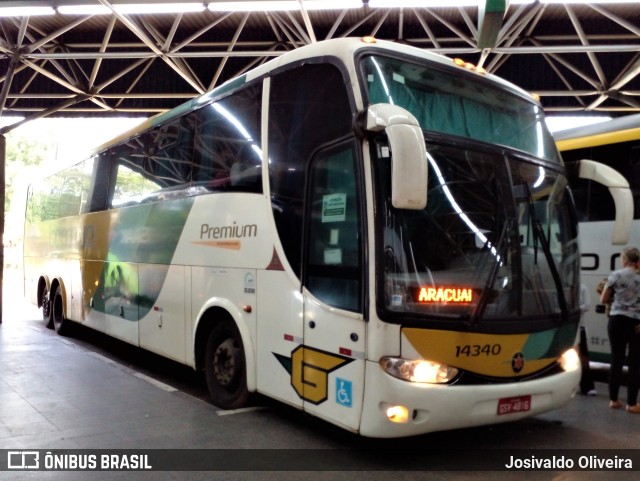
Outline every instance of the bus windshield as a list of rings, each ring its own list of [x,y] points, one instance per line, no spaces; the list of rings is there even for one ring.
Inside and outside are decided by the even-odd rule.
[[[380,303],[388,318],[398,314],[469,320],[473,323],[486,319],[492,320],[551,318],[558,322],[571,312],[574,317],[578,306],[579,262],[577,235],[564,175],[521,155],[511,154],[473,142],[439,143],[428,141],[427,146],[429,166],[429,189],[426,209],[416,211],[392,208],[389,189],[389,159],[379,156],[376,169],[379,200],[378,236],[380,252]]]
[[[465,137],[488,143],[507,146],[555,163],[560,163],[554,141],[545,124],[542,109],[534,103],[515,93],[483,81],[476,75],[460,75],[466,71],[462,70],[453,76],[451,71],[440,68],[432,64],[416,64],[400,59],[378,56],[365,56],[360,63],[370,104],[389,103],[403,107],[414,115],[424,130]]]

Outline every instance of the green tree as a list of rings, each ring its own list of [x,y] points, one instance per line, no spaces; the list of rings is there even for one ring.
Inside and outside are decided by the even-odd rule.
[[[13,188],[14,180],[20,171],[27,166],[38,166],[46,159],[52,157],[55,147],[55,142],[53,138],[48,135],[37,138],[20,133],[19,130],[8,134],[6,144],[6,168],[5,213],[10,209],[13,192]]]

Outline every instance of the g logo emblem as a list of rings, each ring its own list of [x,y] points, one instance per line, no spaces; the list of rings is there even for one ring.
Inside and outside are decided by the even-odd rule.
[[[351,359],[322,351],[305,346],[300,346],[292,352],[291,360],[292,362],[291,383],[296,392],[301,398],[314,404],[320,404],[327,400],[328,390],[328,374],[333,371],[352,361]]]

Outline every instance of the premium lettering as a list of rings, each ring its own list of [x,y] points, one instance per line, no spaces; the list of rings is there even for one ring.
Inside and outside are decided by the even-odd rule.
[[[205,223],[201,225],[200,239],[238,239],[248,237],[257,237],[257,225],[255,224],[237,225],[234,221],[232,225],[224,226],[211,226]]]

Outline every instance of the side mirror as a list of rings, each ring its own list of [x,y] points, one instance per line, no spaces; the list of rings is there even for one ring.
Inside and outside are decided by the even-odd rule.
[[[627,180],[616,170],[608,166],[592,160],[585,159],[580,161],[579,177],[597,182],[609,188],[610,193],[613,198],[615,206],[615,220],[612,235],[612,244],[624,245],[629,242],[631,228],[634,215],[634,200]]]
[[[372,132],[384,131],[388,138],[392,161],[391,179],[392,205],[396,208],[403,209],[420,210],[425,208],[427,202],[428,168],[427,155],[424,137],[418,121],[413,115],[404,108],[389,104],[376,104],[369,107],[366,113],[366,130]]]

